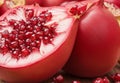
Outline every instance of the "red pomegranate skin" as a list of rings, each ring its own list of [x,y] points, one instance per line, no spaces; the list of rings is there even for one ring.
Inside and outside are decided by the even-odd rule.
[[[116,20],[113,15],[104,8],[101,6],[95,6],[86,11],[85,13],[81,18],[79,23],[79,27],[78,31],[74,48],[70,58],[66,65],[65,64],[64,70],[69,73],[76,76],[83,77],[94,77],[103,75],[110,71],[116,64],[118,60],[119,55],[120,55],[119,51],[120,45],[119,46],[120,39],[119,37],[120,33],[120,29],[118,24]]]

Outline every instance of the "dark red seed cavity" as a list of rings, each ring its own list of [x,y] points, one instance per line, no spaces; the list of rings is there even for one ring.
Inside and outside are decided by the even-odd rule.
[[[42,41],[45,44],[51,44],[55,37],[56,35],[57,37],[56,29],[55,27],[57,26],[56,23],[54,23],[48,26],[44,24],[52,19],[52,13],[47,11],[43,11],[37,16],[34,15],[34,10],[32,9],[26,9],[25,11],[26,21],[22,20],[13,20],[15,19],[8,20],[8,25],[12,27],[13,29],[12,31],[6,30],[5,30],[1,32],[0,33],[0,53],[4,54],[3,55],[7,53],[11,53],[11,56],[16,59],[17,59],[21,58],[26,57],[32,52],[36,49],[39,50],[39,49]]]

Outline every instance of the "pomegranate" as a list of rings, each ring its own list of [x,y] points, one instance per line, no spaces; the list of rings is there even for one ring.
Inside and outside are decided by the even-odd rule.
[[[120,36],[120,30],[119,25],[114,16],[105,8],[103,4],[103,0],[100,0],[100,1],[95,4],[94,4],[89,8],[81,15],[79,23],[79,27],[75,44],[72,54],[69,60],[63,69],[67,72],[76,76],[85,77],[94,77],[103,75],[110,71],[116,64],[119,56],[119,50],[120,46],[119,45],[120,39],[119,34]]]
[[[0,7],[0,12],[1,10],[0,15],[1,15],[8,10],[15,7],[25,5],[25,0],[2,0],[3,2],[3,3]]]
[[[72,50],[72,49],[76,35],[78,22],[77,21],[64,7],[40,7],[37,5],[31,5],[29,6],[25,5],[27,6],[22,6],[14,8],[9,10],[4,14],[0,17],[0,59],[1,57],[0,64],[0,79],[2,79],[8,82],[17,83],[24,83],[32,82],[36,83],[36,82],[45,80],[52,76],[61,69],[68,59]]]

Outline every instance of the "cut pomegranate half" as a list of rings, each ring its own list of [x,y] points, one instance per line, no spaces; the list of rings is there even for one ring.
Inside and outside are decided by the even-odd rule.
[[[0,64],[0,79],[2,79],[9,82],[30,82],[34,81],[34,82],[38,81],[42,81],[50,77],[60,70],[69,58],[74,42],[77,30],[77,24],[78,22],[68,13],[64,7],[50,7],[46,8],[40,7],[37,5],[30,5],[32,6],[27,6],[17,7],[10,10],[0,17],[0,59],[1,57]]]

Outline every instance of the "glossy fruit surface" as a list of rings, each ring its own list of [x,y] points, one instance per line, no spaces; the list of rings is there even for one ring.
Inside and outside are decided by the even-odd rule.
[[[21,83],[36,82],[45,80],[52,76],[61,69],[68,59],[70,55],[74,42],[77,30],[77,23],[75,19],[70,15],[64,7],[46,7],[44,8],[37,5],[32,5],[28,6],[22,6],[11,9],[4,14],[0,17],[0,59],[1,57],[0,64],[0,79],[4,80],[8,82],[17,83]]]
[[[119,44],[120,40],[119,39],[120,31],[119,26],[114,16],[105,8],[101,4],[102,0],[98,3],[99,4],[94,5],[90,8],[82,15],[79,23],[79,27],[77,36],[75,45],[71,56],[69,60],[64,69],[67,72],[77,76],[84,77],[93,77],[103,75],[111,70],[116,64],[119,56],[118,51],[119,53]]]

